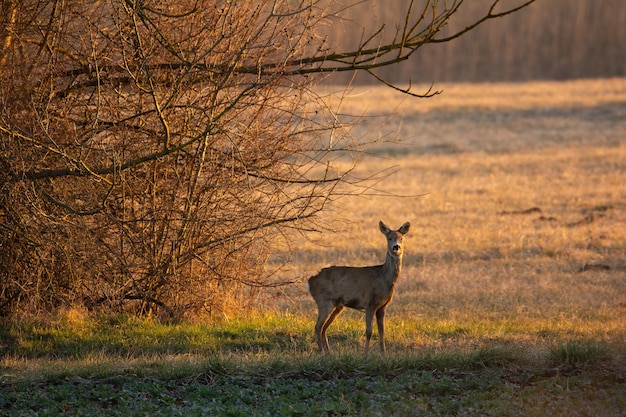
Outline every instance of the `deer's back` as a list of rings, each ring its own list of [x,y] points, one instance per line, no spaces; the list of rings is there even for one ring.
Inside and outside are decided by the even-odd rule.
[[[382,277],[382,266],[358,267],[342,267],[334,266],[322,269],[317,275],[310,278],[308,282],[309,291],[317,302],[326,300],[349,307],[363,310],[370,304],[376,305],[383,304],[389,300],[393,294],[393,286]]]

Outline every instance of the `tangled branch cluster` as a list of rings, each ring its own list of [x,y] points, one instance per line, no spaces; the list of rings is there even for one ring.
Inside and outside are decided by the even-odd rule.
[[[411,5],[393,39],[385,43],[382,29],[373,32],[353,51],[337,52],[319,30],[342,13],[332,2],[312,1],[235,2],[215,0],[172,2],[153,0],[60,1],[56,0],[3,1],[0,37],[0,315],[11,318],[19,311],[48,312],[65,305],[145,312],[156,309],[175,315],[204,310],[215,312],[227,308],[226,303],[250,303],[256,287],[274,284],[264,266],[273,241],[285,227],[301,229],[316,228],[315,216],[330,200],[362,181],[352,173],[363,145],[350,136],[347,126],[312,88],[328,72],[365,70],[378,79],[375,69],[402,61],[424,44],[449,41],[463,33],[438,39],[437,35],[464,2],[431,0]],[[517,10],[533,1],[496,13],[497,0],[477,23]]]

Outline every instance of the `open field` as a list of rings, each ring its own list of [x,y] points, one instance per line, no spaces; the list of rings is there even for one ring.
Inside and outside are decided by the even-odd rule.
[[[148,319],[94,318],[72,309],[49,325],[25,324],[1,331],[0,414],[15,415],[537,415],[626,416],[626,79],[575,82],[444,86],[444,94],[428,100],[411,100],[374,87],[354,90],[340,102],[345,113],[364,115],[352,132],[357,137],[374,134],[403,141],[399,144],[381,144],[369,149],[361,164],[362,175],[386,170],[390,173],[359,197],[340,199],[320,219],[338,232],[298,237],[268,265],[269,270],[283,265],[276,277],[294,279],[296,284],[268,292],[257,313],[245,318],[232,314],[215,323],[158,324]],[[315,307],[303,285],[321,267],[332,264],[369,265],[384,260],[384,239],[376,227],[380,218],[393,228],[408,220],[413,224],[405,244],[404,269],[387,316],[387,356],[378,355],[376,342],[369,358],[362,357],[364,324],[361,312],[345,312],[328,330],[333,355],[318,356],[313,338]]]

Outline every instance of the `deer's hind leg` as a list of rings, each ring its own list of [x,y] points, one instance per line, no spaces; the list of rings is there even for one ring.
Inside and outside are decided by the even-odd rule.
[[[334,305],[329,303],[324,305],[318,305],[318,319],[315,328],[315,332],[319,350],[329,352],[329,347],[326,332],[328,328],[338,315],[343,311],[344,307],[340,305]]]
[[[327,351],[329,351],[329,347],[327,338],[326,333],[327,330],[330,325],[344,309],[344,306],[340,305],[337,305],[333,310],[330,315],[325,322],[322,328],[322,337],[325,344],[326,350]]]

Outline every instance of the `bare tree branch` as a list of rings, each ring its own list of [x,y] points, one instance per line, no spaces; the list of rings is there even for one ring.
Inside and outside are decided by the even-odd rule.
[[[91,1],[11,0],[1,3],[0,30],[0,314],[47,310],[80,303],[93,308],[144,313],[156,309],[171,315],[224,310],[230,302],[242,302],[257,286],[278,285],[263,268],[283,229],[321,230],[315,218],[335,199],[347,196],[369,196],[384,193],[375,187],[381,176],[358,176],[358,163],[368,146],[377,142],[352,137],[349,130],[359,119],[344,116],[314,89],[328,73],[363,72],[389,87],[415,97],[430,97],[440,93],[431,86],[425,93],[416,93],[381,76],[380,69],[405,61],[425,44],[451,41],[490,19],[513,13],[533,2],[497,12],[498,0],[466,29],[438,38],[464,2],[438,0],[410,1],[404,15],[362,33],[360,42],[351,48],[339,48],[324,35],[324,25],[333,20],[344,22],[351,9],[326,0],[286,2],[219,2],[212,0],[176,2],[116,0]],[[396,27],[389,39],[386,29]]]

